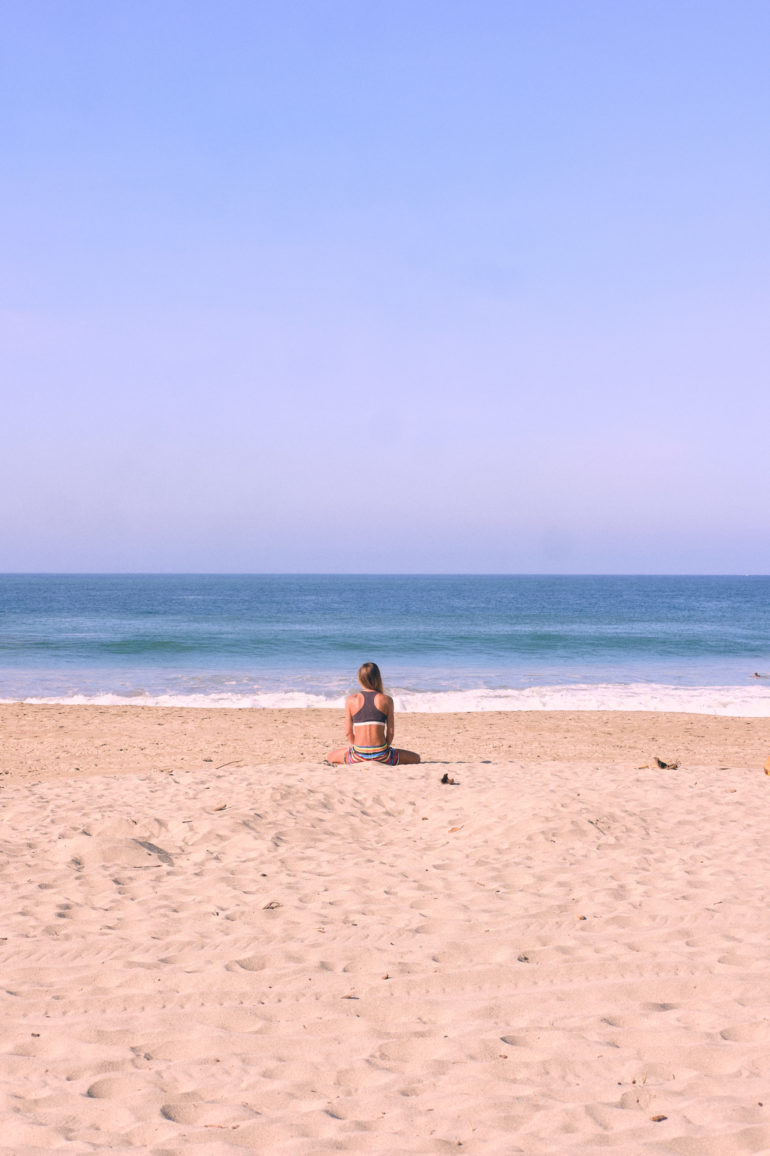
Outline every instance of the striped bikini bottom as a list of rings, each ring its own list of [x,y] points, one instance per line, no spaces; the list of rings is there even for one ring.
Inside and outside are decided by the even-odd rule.
[[[372,747],[354,745],[349,747],[345,759],[345,763],[350,764],[372,761],[392,766],[398,765],[398,751],[392,747],[386,744]]]

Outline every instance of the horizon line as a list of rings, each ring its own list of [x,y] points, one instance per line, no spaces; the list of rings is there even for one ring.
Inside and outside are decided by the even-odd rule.
[[[367,578],[442,577],[538,577],[551,578],[592,577],[665,578],[759,578],[770,577],[768,573],[737,571],[727,572],[705,571],[638,572],[628,571],[403,571],[385,571],[257,570],[216,571],[180,570],[44,570],[40,571],[24,570],[2,570],[0,577],[247,577],[314,577]]]

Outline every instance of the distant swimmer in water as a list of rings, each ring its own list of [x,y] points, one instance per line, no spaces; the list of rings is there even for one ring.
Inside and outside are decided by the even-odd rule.
[[[327,761],[332,764],[380,763],[391,766],[420,763],[420,757],[418,753],[392,747],[394,732],[394,709],[392,697],[384,693],[383,681],[378,665],[365,661],[358,671],[358,679],[361,690],[347,697],[345,707],[345,732],[350,746],[335,749],[328,754]]]

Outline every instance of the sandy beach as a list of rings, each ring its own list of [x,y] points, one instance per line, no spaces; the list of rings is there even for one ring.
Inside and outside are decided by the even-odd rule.
[[[336,712],[4,705],[0,710],[3,734],[0,1042],[1,1152],[16,1156],[57,1151],[171,1154],[314,1153],[645,1153],[708,1156],[770,1152],[770,991],[766,758],[770,750],[767,720],[641,713],[527,713],[399,716],[397,741],[424,753],[423,765],[400,769],[330,768],[321,760],[341,736]]]

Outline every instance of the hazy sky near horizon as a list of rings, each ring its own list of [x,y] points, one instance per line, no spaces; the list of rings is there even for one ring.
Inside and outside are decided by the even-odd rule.
[[[109,0],[4,0],[0,5],[2,291],[0,321],[5,400],[0,439],[0,571],[770,572],[770,391],[768,377],[770,166],[768,157],[770,5],[764,0],[387,0]]]

